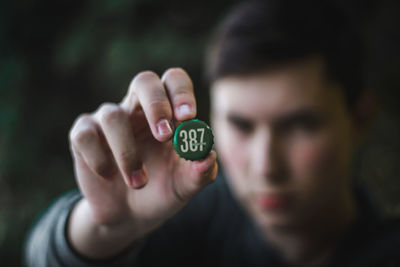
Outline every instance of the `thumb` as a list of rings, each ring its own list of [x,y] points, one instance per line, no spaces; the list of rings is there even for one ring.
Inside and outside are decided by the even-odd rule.
[[[202,189],[207,185],[211,183],[216,179],[218,170],[217,155],[215,151],[211,151],[207,157],[198,161],[185,161],[185,164],[188,164],[186,170],[187,175],[183,175],[181,181],[176,189],[176,193],[178,198],[184,202],[188,201],[191,197]]]

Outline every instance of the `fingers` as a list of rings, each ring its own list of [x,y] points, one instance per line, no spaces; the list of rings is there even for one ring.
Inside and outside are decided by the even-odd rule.
[[[119,106],[115,104],[103,104],[95,114],[94,117],[99,124],[114,158],[122,174],[127,185],[134,188],[139,188],[144,186],[147,182],[147,177],[144,173],[142,167],[133,132],[133,127],[130,120],[129,114]]]
[[[112,177],[118,170],[110,150],[108,148],[101,140],[99,133],[98,127],[93,119],[90,115],[81,115],[76,121],[70,133],[70,141],[73,152],[84,160],[92,171],[101,177],[108,178]]]
[[[211,183],[216,179],[218,170],[218,165],[216,160],[217,156],[215,151],[211,151],[209,155],[205,158],[199,161],[195,161],[191,162],[187,165],[188,169],[184,172],[190,175],[187,177],[183,177],[174,183],[174,192],[177,198],[183,203],[187,202],[192,196],[198,192],[207,185]]]
[[[155,73],[148,71],[142,72],[135,76],[131,84],[128,93],[120,105],[129,112],[132,112],[140,106],[143,110],[153,135],[157,140],[162,142],[171,138],[173,129],[173,119],[180,121],[195,118],[197,110],[192,81],[186,72],[179,68],[171,68],[165,72],[161,80]]]
[[[193,167],[197,172],[199,174],[200,180],[206,180],[206,183],[214,180],[216,176],[218,168],[217,163],[217,156],[216,151],[212,150],[209,155],[205,158],[198,161],[194,161],[193,163]]]
[[[201,160],[192,162],[192,168],[194,168],[197,174],[194,182],[201,186],[204,186],[214,181],[217,175],[218,169],[217,159],[217,155],[215,151],[212,150],[209,155],[205,158]]]
[[[127,185],[134,188],[141,188],[148,182],[135,141],[134,130],[144,127],[141,125],[132,125],[132,119],[140,113],[145,116],[148,124],[155,139],[161,142],[167,141],[172,137],[174,119],[180,121],[196,117],[196,103],[194,95],[192,82],[184,70],[177,68],[171,68],[164,73],[162,80],[154,73],[149,71],[142,72],[135,76],[130,86],[128,93],[120,105],[112,104],[104,104],[92,115],[81,116],[74,125],[71,131],[71,144],[74,149],[83,159],[92,171],[102,177],[107,178],[120,171]]]
[[[123,105],[127,102],[140,104],[143,110],[153,135],[157,140],[162,142],[171,138],[173,125],[172,120],[172,109],[166,92],[159,77],[154,73],[149,71],[138,73],[138,75],[132,81],[129,91],[129,96],[127,100],[124,100]],[[137,103],[131,99],[137,97]]]
[[[193,84],[189,76],[183,69],[179,68],[171,68],[164,73],[162,79],[164,85],[166,89],[171,100],[176,120],[181,121],[191,119],[195,117],[197,111],[195,98],[194,93]]]
[[[141,162],[136,148],[133,130],[128,114],[116,104],[104,104],[92,115],[82,115],[76,121],[70,132],[70,141],[73,152],[84,160],[87,166],[96,174],[104,178],[110,178],[120,171],[122,175],[127,186],[138,189],[144,186],[147,182],[147,177],[143,171]]]

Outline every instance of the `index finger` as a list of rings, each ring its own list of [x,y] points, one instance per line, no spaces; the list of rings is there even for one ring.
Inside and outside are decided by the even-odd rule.
[[[179,68],[169,68],[163,75],[161,79],[167,92],[173,108],[174,116],[177,121],[181,121],[195,118],[197,111],[196,102],[194,93],[193,84],[189,76],[183,69]]]
[[[135,108],[139,106],[139,102],[137,97],[133,89],[132,82],[133,84],[133,80],[132,80],[127,93],[124,97],[122,101],[120,102],[120,106],[126,111],[130,114],[134,111]]]

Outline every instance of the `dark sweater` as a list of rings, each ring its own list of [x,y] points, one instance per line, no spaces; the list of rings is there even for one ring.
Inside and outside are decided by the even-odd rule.
[[[65,266],[81,267],[98,266],[225,266],[229,267],[240,266],[270,266],[275,267],[286,266],[278,253],[263,240],[251,220],[234,199],[224,178],[219,177],[216,182],[209,186],[196,196],[184,209],[158,229],[114,258],[104,261],[94,261],[84,258],[72,249],[66,238],[66,223],[70,212],[74,205],[82,196],[78,190],[67,193],[58,199],[44,211],[32,228],[29,234],[25,245],[24,260],[27,266],[45,267],[50,266],[58,267]],[[378,213],[365,193],[359,189],[355,189],[359,208],[359,217],[333,255],[330,261],[326,266],[384,266],[391,267],[400,266],[400,220],[383,220]]]

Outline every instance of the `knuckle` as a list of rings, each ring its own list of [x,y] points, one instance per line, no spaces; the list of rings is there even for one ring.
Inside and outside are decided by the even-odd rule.
[[[170,105],[167,101],[159,100],[154,100],[149,103],[149,105],[150,109],[155,112],[155,116],[158,118],[168,118],[170,117],[172,112],[171,109]]]
[[[152,102],[155,101],[163,102],[167,102],[168,100],[167,95],[164,89],[162,88],[160,88],[155,85],[145,88],[148,90],[150,94],[149,100]]]
[[[90,137],[86,137],[88,136],[92,136],[90,138],[94,136],[97,134],[97,129],[96,131],[95,125],[92,118],[89,114],[82,114],[78,116],[69,132],[69,140],[71,144],[77,141],[81,141]]]
[[[179,68],[171,68],[173,69],[169,69],[164,73],[163,78],[163,80],[171,94],[174,99],[178,97],[180,97],[189,98],[189,99],[194,97],[193,92],[193,84],[190,78],[186,72],[183,69]]]
[[[134,160],[136,156],[136,155],[135,151],[131,150],[127,150],[120,152],[119,157],[119,159],[123,162],[120,162],[124,164],[126,163]]]
[[[82,127],[75,132],[71,139],[72,141],[72,143],[76,143],[78,145],[84,145],[94,141],[97,137],[97,130],[93,127]]]
[[[118,108],[118,105],[113,103],[109,103],[108,102],[101,104],[96,112],[98,114],[100,114],[109,111],[107,110],[112,110]]]
[[[74,135],[74,132],[83,125],[90,121],[91,119],[90,115],[86,114],[80,114],[75,120],[70,130],[69,134],[70,138]]]
[[[193,193],[192,194],[179,189],[174,187],[174,194],[177,199],[182,203],[187,203],[190,199],[192,197]]]
[[[83,122],[92,121],[91,115],[86,113],[82,113],[84,114],[80,114],[75,121],[75,123],[76,125]]]
[[[99,112],[99,119],[101,123],[105,124],[109,124],[114,122],[118,122],[122,121],[125,117],[126,114],[122,108],[115,104],[103,104],[100,109]]]
[[[133,148],[132,150],[127,150],[119,153],[118,158],[118,163],[122,171],[127,172],[127,173],[135,169],[138,169],[140,164],[139,165],[136,152]]]

